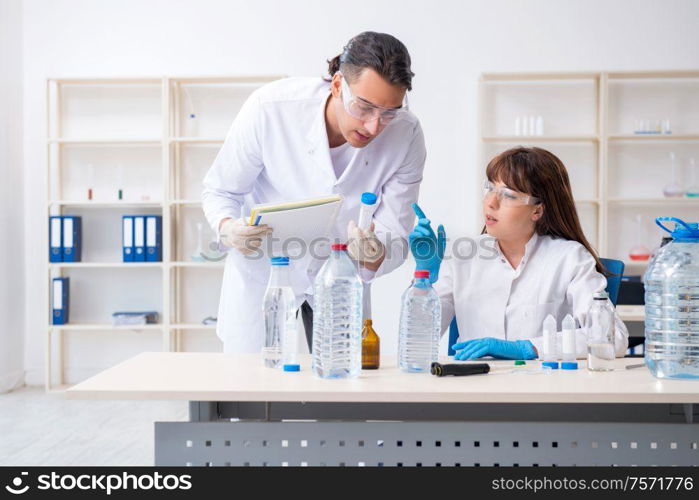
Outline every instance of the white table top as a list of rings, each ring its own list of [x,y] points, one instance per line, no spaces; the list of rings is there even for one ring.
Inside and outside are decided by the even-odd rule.
[[[427,374],[409,374],[398,371],[395,358],[383,357],[380,370],[363,371],[357,379],[326,380],[315,377],[310,370],[310,356],[301,357],[302,372],[290,373],[263,367],[260,355],[209,353],[169,353],[150,352],[140,354],[100,373],[66,391],[67,398],[75,399],[178,400],[207,401],[351,402],[538,403],[699,403],[699,381],[679,380],[658,380],[645,367],[628,370],[624,369],[625,365],[643,363],[642,359],[616,359],[617,369],[611,372],[588,372],[584,360],[579,360],[581,369],[574,371],[557,370],[551,373],[541,372],[538,361],[528,361],[526,367],[530,373],[513,373],[513,361],[488,361],[492,371],[486,375],[458,377],[438,377]],[[440,362],[450,362],[446,357]]]

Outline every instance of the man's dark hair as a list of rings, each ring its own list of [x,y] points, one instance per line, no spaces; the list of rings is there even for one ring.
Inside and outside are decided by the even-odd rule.
[[[331,77],[339,70],[351,81],[358,77],[365,68],[371,68],[391,84],[410,90],[412,89],[412,78],[414,74],[411,70],[411,60],[407,49],[403,43],[396,38],[388,34],[366,31],[352,38],[344,48],[342,53],[328,61],[328,71]]]

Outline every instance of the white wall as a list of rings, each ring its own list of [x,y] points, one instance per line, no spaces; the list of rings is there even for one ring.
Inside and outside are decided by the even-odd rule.
[[[0,5],[0,286],[0,377],[0,393],[8,391],[21,385],[24,381],[23,360],[24,338],[24,275],[23,232],[22,159],[22,61],[21,40],[22,16],[20,0],[1,0]]]
[[[432,219],[446,224],[450,236],[473,233],[477,228],[474,206],[476,172],[485,166],[476,164],[476,103],[478,74],[487,71],[541,71],[695,69],[699,66],[699,2],[688,0],[655,1],[629,0],[522,1],[516,0],[441,1],[391,0],[320,1],[138,0],[93,1],[83,0],[24,0],[24,120],[27,196],[25,202],[27,227],[41,227],[44,211],[44,84],[46,77],[143,75],[256,74],[321,75],[326,69],[325,60],[337,54],[351,36],[367,29],[392,33],[407,45],[413,58],[415,75],[411,107],[423,122],[429,154],[420,202]],[[43,265],[46,258],[44,234],[26,231],[27,304],[27,382],[42,383],[44,313],[31,306],[43,292]],[[385,352],[394,353],[399,290],[406,285],[411,269],[408,265],[378,282],[374,288],[374,318]]]

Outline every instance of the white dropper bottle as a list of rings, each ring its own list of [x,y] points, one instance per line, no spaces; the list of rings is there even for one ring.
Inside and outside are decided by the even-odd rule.
[[[562,325],[562,358],[561,368],[565,370],[574,370],[578,368],[576,360],[575,326],[575,322],[572,316],[569,313],[564,319]]]

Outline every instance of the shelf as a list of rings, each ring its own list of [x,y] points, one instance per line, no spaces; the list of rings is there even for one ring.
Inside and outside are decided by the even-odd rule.
[[[696,205],[699,209],[699,198],[692,198],[685,197],[681,198],[609,198],[608,201],[610,204],[629,205],[643,205],[652,206],[659,205],[682,206],[691,206]]]
[[[82,262],[66,262],[64,263],[50,263],[50,267],[55,269],[62,268],[161,268],[165,265],[161,262],[124,262],[104,263]]]
[[[219,261],[206,262],[192,261],[184,261],[172,262],[169,264],[173,267],[184,268],[223,268],[225,265],[225,258]]]
[[[481,138],[485,142],[562,142],[598,142],[598,136],[545,136],[547,135],[539,136],[529,136],[522,135],[518,136],[485,136]]]
[[[116,326],[109,324],[71,324],[67,325],[49,325],[49,329],[53,330],[72,331],[96,330],[103,331],[156,331],[165,329],[165,325],[159,324],[135,325]]]
[[[645,321],[645,307],[641,305],[619,305],[615,308],[621,320],[624,321]]]
[[[597,199],[574,199],[574,203],[585,204],[598,204],[601,202]]]
[[[226,138],[217,138],[195,137],[172,137],[168,140],[175,143],[211,143],[220,144],[224,142]]]
[[[616,141],[661,142],[686,141],[699,141],[699,135],[695,134],[623,134],[619,135],[611,135],[607,138],[611,141]]]
[[[625,269],[624,274],[628,275],[628,269],[639,270],[645,270],[648,266],[650,259],[644,261],[638,261],[626,260],[624,261]]]
[[[201,200],[173,200],[169,202],[171,203],[169,204],[176,205],[184,205],[199,206],[202,204]]]
[[[181,330],[193,330],[212,331],[216,331],[216,325],[192,324],[174,324],[170,325],[170,329]]]
[[[96,138],[49,138],[48,142],[52,144],[90,145],[127,145],[131,144],[136,145],[144,145],[161,146],[162,142],[160,138]]]
[[[152,201],[145,201],[141,202],[131,201],[94,201],[86,200],[82,201],[58,200],[53,200],[48,202],[48,206],[64,206],[85,207],[108,208],[117,208],[121,207],[130,208],[153,207],[155,208],[164,206],[162,202]]]

